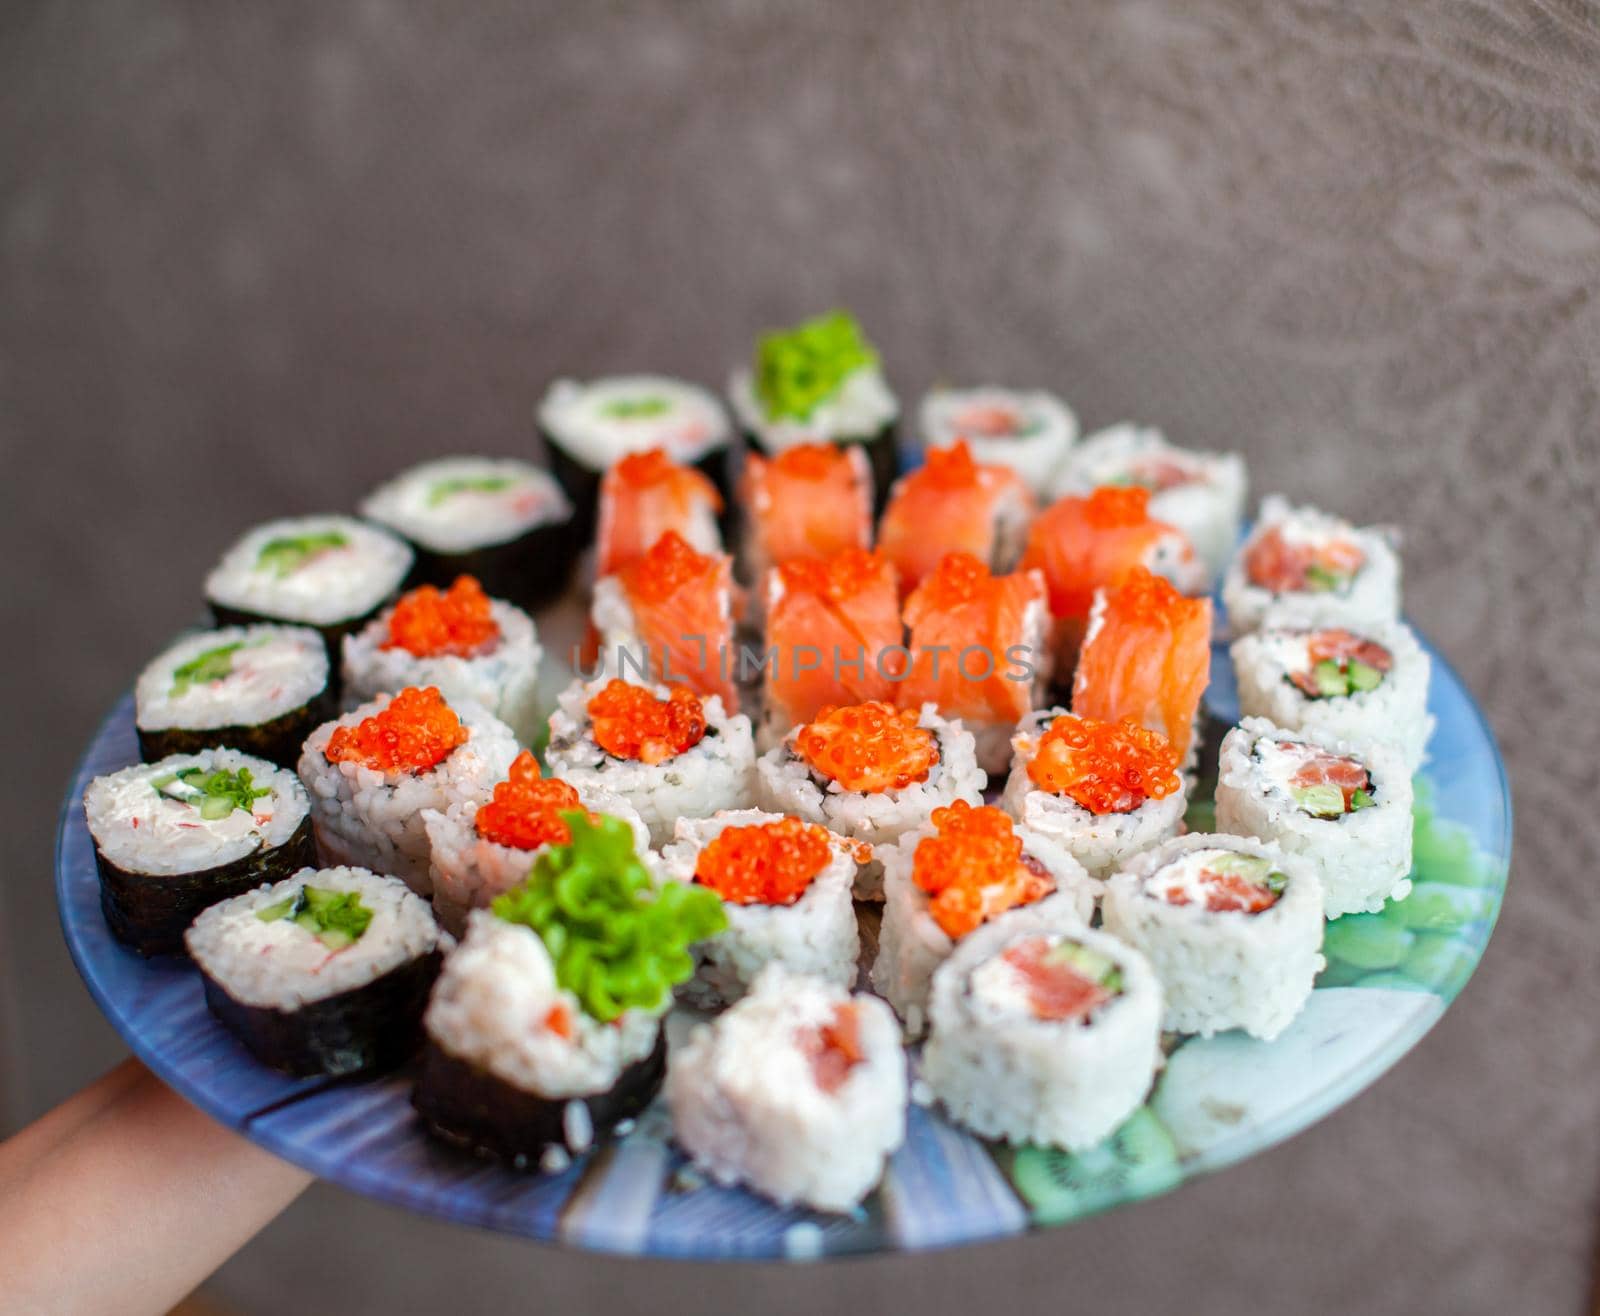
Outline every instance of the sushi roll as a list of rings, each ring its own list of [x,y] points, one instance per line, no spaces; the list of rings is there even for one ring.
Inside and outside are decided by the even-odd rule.
[[[1264,718],[1285,729],[1323,732],[1358,745],[1381,739],[1399,747],[1408,770],[1414,774],[1423,762],[1435,719],[1427,711],[1431,661],[1412,631],[1400,622],[1365,624],[1353,630],[1335,624],[1279,626],[1269,612],[1263,628],[1234,641],[1231,647],[1241,714]]]
[[[1302,1010],[1322,966],[1323,893],[1313,868],[1302,855],[1287,853],[1272,843],[1230,834],[1188,834],[1140,854],[1108,882],[1102,906],[1104,930],[1146,955],[1162,983],[1164,1003],[1163,1029],[1206,1036],[1237,1027],[1266,1042],[1278,1036]]]
[[[475,702],[508,725],[524,745],[533,743],[543,728],[537,686],[542,650],[534,621],[515,605],[488,597],[475,577],[462,576],[443,591],[429,584],[410,591],[360,632],[344,637],[342,648],[343,683],[346,706],[354,706],[380,694],[412,687],[436,686],[448,702]]]
[[[758,344],[753,369],[736,369],[727,388],[737,418],[754,447],[771,456],[800,443],[817,442],[862,446],[871,465],[873,488],[881,499],[893,480],[898,462],[894,429],[900,407],[880,368],[878,355],[850,313],[840,310],[809,320],[793,328],[764,334]]]
[[[630,803],[648,828],[651,844],[659,848],[673,838],[676,819],[748,807],[755,787],[755,751],[748,716],[727,714],[718,696],[703,698],[683,686],[639,685],[615,678],[587,684],[579,680],[561,694],[557,711],[552,714],[546,760],[551,770],[584,794],[605,789]]]
[[[271,621],[313,627],[322,634],[331,661],[337,664],[342,636],[357,630],[398,594],[413,566],[413,551],[392,532],[349,517],[322,515],[271,521],[246,532],[224,555],[205,580],[206,598],[219,627]]]
[[[883,701],[823,709],[814,720],[793,729],[778,746],[762,755],[756,765],[756,803],[759,808],[798,817],[865,844],[874,852],[864,859],[855,885],[858,900],[883,900],[881,856],[876,853],[925,821],[934,809],[955,803],[980,804],[987,778],[976,762],[973,738],[961,725],[942,718],[931,703],[918,710],[898,710]]]
[[[1381,909],[1386,901],[1404,899],[1411,887],[1413,786],[1402,753],[1394,747],[1378,740],[1358,748],[1323,732],[1284,730],[1261,718],[1247,718],[1222,740],[1216,796],[1216,825],[1220,830],[1270,841],[1308,861],[1321,883],[1326,918]]]
[[[859,941],[852,892],[857,865],[854,845],[818,826],[793,817],[751,809],[718,812],[706,818],[679,818],[674,841],[661,852],[667,878],[708,888],[722,900],[728,923],[727,930],[696,950],[697,975],[680,989],[680,996],[693,1005],[711,1008],[739,1001],[766,965],[777,962],[796,972],[847,990],[856,981]]]
[[[1081,1151],[1094,1147],[1121,1125],[1143,1102],[1161,1060],[1162,989],[1148,961],[1133,949],[1075,919],[1070,908],[1051,900],[1009,912],[973,932],[935,972],[929,1010],[931,1026],[921,1065],[921,1078],[954,1119],[985,1138]]]
[[[1052,670],[1048,642],[1049,610],[1044,579],[1037,570],[997,576],[970,554],[952,553],[908,596],[903,613],[909,631],[910,667],[895,696],[901,708],[915,709],[932,702],[946,719],[958,720],[973,735],[978,766],[991,777],[1004,773],[1011,759],[1011,736],[1019,720],[1040,701]]]
[[[1014,759],[1002,800],[1003,807],[1019,824],[1062,845],[1095,878],[1106,878],[1134,855],[1181,833],[1188,798],[1176,751],[1166,737],[1131,722],[1107,723],[1076,717],[1056,706],[1024,717],[1013,739]]]
[[[525,880],[537,856],[549,846],[570,843],[570,830],[562,814],[574,809],[621,818],[633,832],[636,850],[643,856],[649,849],[649,832],[633,807],[613,792],[591,785],[581,793],[568,782],[543,776],[533,753],[523,750],[512,763],[507,778],[495,784],[490,800],[460,799],[443,811],[423,810],[422,819],[429,843],[433,914],[451,934],[461,935],[470,909],[486,907],[494,898]]]
[[[1312,620],[1354,628],[1397,621],[1400,613],[1400,562],[1395,551],[1393,530],[1356,527],[1341,518],[1307,507],[1296,507],[1274,494],[1263,501],[1257,522],[1227,571],[1221,594],[1233,635],[1243,635],[1259,628],[1270,610],[1277,625],[1304,624]]]
[[[1052,492],[1052,482],[1079,433],[1078,419],[1057,394],[1041,390],[1025,391],[994,387],[931,390],[922,400],[919,416],[921,438],[929,450],[966,442],[979,462],[1006,466],[1015,471],[1035,495],[1046,496]]]
[[[103,910],[113,935],[144,956],[182,952],[184,932],[197,915],[210,905],[286,875],[315,861],[310,799],[295,775],[262,759],[225,748],[211,748],[130,767],[92,780],[84,794],[85,817],[95,847]]]
[[[136,725],[141,757],[148,761],[223,746],[238,748],[292,769],[307,734],[336,711],[327,649],[317,632],[303,627],[260,625],[197,632],[181,638],[145,667],[135,687]]]
[[[747,454],[741,473],[739,502],[744,513],[741,561],[745,579],[759,584],[774,565],[803,560],[827,560],[847,551],[871,546],[874,489],[871,468],[860,446],[839,447],[829,443],[799,443],[770,457],[754,451]]]
[[[898,569],[902,588],[909,592],[937,568],[948,552],[969,553],[997,574],[1011,570],[1020,558],[1037,505],[1025,482],[1009,466],[974,463],[966,442],[958,441],[952,446],[928,452],[925,464],[900,478],[893,486],[879,527],[878,548]]]
[[[1137,486],[1150,491],[1149,511],[1153,517],[1184,532],[1214,585],[1220,580],[1238,544],[1247,495],[1247,470],[1241,454],[1194,451],[1170,444],[1159,429],[1120,423],[1087,438],[1069,455],[1053,491],[1057,495],[1087,496],[1102,486]]]
[[[599,641],[601,660],[620,676],[635,675],[665,682],[682,683],[701,696],[717,696],[731,713],[739,712],[738,680],[742,656],[734,640],[734,593],[730,559],[721,553],[701,554],[675,531],[668,531],[639,559],[596,582],[590,620]]]
[[[694,971],[688,946],[713,936],[725,923],[721,905],[710,891],[677,883],[657,884],[634,850],[632,830],[620,820],[571,812],[571,843],[544,849],[525,882],[469,914],[465,938],[445,963],[424,1017],[427,1041],[413,1103],[428,1130],[450,1143],[525,1169],[559,1169],[604,1138],[618,1122],[640,1115],[659,1089],[667,1050],[660,1020],[672,1003],[672,989]]]
[[[871,971],[872,986],[890,1002],[913,1038],[924,1032],[933,973],[969,934],[1007,910],[1049,899],[1052,913],[1085,926],[1091,917],[1098,885],[1065,849],[1052,840],[1017,824],[999,808],[958,803],[934,810],[926,823],[883,852],[885,905],[878,954]]]
[[[594,533],[597,501],[602,473],[629,455],[659,448],[678,464],[696,466],[727,495],[726,464],[732,430],[726,411],[713,392],[684,381],[654,374],[602,377],[586,383],[562,378],[552,383],[538,406],[538,425],[551,454],[552,469],[574,505],[577,541],[586,542]]]
[[[762,753],[778,745],[791,728],[814,719],[824,708],[877,701],[893,702],[906,659],[895,569],[881,554],[853,548],[824,561],[793,560],[769,570],[765,587],[766,649],[764,654],[762,716],[756,740]]]
[[[906,1138],[906,1061],[892,1013],[879,999],[773,964],[761,973],[749,995],[713,1022],[697,1026],[671,1057],[665,1088],[676,1140],[710,1178],[723,1185],[744,1184],[783,1206],[803,1205],[822,1211],[843,1212],[855,1207],[880,1180],[888,1159]]]
[[[306,740],[297,770],[311,796],[318,849],[324,863],[353,865],[401,878],[423,897],[431,894],[429,843],[422,811],[443,811],[461,800],[487,800],[496,782],[506,776],[519,748],[510,729],[475,703],[446,703],[436,686],[384,694],[318,729]]]
[[[1063,676],[1071,670],[1072,661],[1085,636],[1089,613],[1097,590],[1117,587],[1137,571],[1146,570],[1169,581],[1182,595],[1204,594],[1207,590],[1206,572],[1183,531],[1150,515],[1148,490],[1141,488],[1098,488],[1085,497],[1064,496],[1044,510],[1033,522],[1021,566],[1041,570],[1046,580],[1054,626],[1054,646]]]
[[[723,546],[718,520],[724,502],[715,484],[698,469],[677,464],[661,449],[625,456],[605,471],[600,484],[596,556],[596,576],[608,576],[643,557],[667,531],[674,531],[695,551],[711,554],[720,553]]]
[[[1087,635],[1078,659],[1070,705],[1075,715],[1108,723],[1129,719],[1169,739],[1186,771],[1193,765],[1198,751],[1198,720],[1210,670],[1212,610],[1210,599],[1185,598],[1164,579],[1139,568],[1120,587],[1098,590],[1092,607]]]
[[[563,592],[581,543],[574,531],[573,506],[549,472],[515,459],[463,456],[430,461],[406,470],[372,492],[361,504],[362,515],[395,531],[410,543],[416,557],[409,584],[446,587],[461,575],[474,576],[490,594],[531,611]]]
[[[296,1076],[339,1076],[394,1067],[411,1055],[421,1040],[420,1020],[442,958],[441,935],[426,905],[399,880],[351,867],[304,868],[280,882],[248,891],[207,908],[184,938],[191,957],[201,971],[208,1007],[261,1063]]]

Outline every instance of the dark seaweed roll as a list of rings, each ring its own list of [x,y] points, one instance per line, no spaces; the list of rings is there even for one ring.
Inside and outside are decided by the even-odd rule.
[[[420,1041],[420,1019],[441,961],[441,935],[427,905],[398,880],[351,867],[317,869],[307,866],[285,880],[255,889],[214,906],[196,920],[186,939],[190,955],[202,972],[209,1008],[262,1063],[296,1076],[341,1075],[392,1067],[408,1057]]]
[[[446,588],[463,573],[476,577],[488,593],[530,610],[562,593],[581,544],[575,532],[572,504],[551,474],[526,462],[510,459],[463,456],[434,460],[406,470],[375,490],[361,505],[362,514],[404,536],[416,554],[410,584]]]
[[[274,622],[312,626],[321,633],[332,660],[337,663],[342,636],[358,629],[398,594],[412,568],[413,553],[403,540],[387,530],[347,516],[314,515],[269,522],[249,530],[224,555],[208,576],[204,591],[219,626]]]
[[[322,638],[310,628],[262,625],[191,633],[178,640],[145,668],[136,685],[136,724],[142,758],[149,760],[223,746],[246,750],[282,766],[294,766],[306,735],[336,712],[330,664]]]
[[[315,860],[309,796],[295,775],[257,757],[221,748],[171,756],[93,779],[85,793],[84,809],[96,850],[105,916],[115,936],[145,956],[180,952],[187,927],[208,906],[284,876]]]

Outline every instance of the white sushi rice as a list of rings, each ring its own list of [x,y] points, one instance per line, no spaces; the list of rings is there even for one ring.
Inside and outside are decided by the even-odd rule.
[[[307,868],[286,879],[211,906],[197,918],[184,939],[190,955],[202,972],[242,1005],[292,1012],[305,1005],[361,988],[392,970],[427,955],[439,947],[440,933],[426,905],[399,880],[351,867]],[[287,917],[263,922],[259,912],[296,897],[303,886],[356,894],[373,918],[357,940],[339,949],[330,949],[314,934]]]
[[[143,670],[135,689],[137,726],[142,730],[191,729],[197,730],[259,725],[305,707],[327,688],[329,673],[328,653],[320,635],[308,628],[265,624],[194,632],[175,642]],[[227,672],[216,679],[177,683],[177,670],[209,653],[237,646],[226,660]]]
[[[487,651],[467,657],[450,654],[422,658],[401,647],[386,648],[393,609],[387,610],[361,630],[344,637],[342,666],[345,706],[349,708],[382,693],[393,693],[409,687],[436,686],[448,703],[476,702],[509,726],[523,745],[532,744],[542,729],[538,691],[539,666],[543,655],[534,621],[522,610],[500,600],[490,600],[490,615],[500,634]]]
[[[1270,610],[1278,626],[1310,625],[1313,618],[1353,628],[1396,621],[1400,614],[1401,566],[1395,548],[1399,532],[1391,528],[1358,528],[1341,518],[1313,508],[1293,506],[1279,494],[1264,498],[1256,524],[1229,566],[1223,582],[1222,596],[1231,632],[1238,637],[1260,628]],[[1317,545],[1334,540],[1349,541],[1364,554],[1364,563],[1344,590],[1275,592],[1252,583],[1245,567],[1250,550],[1264,534],[1276,527],[1288,543]]]
[[[660,848],[673,838],[675,824],[680,817],[705,817],[720,810],[748,808],[752,803],[755,785],[755,751],[749,718],[743,714],[727,715],[718,696],[704,697],[702,706],[707,725],[706,735],[688,750],[656,765],[611,756],[594,741],[587,703],[607,683],[603,680],[587,683],[579,679],[563,691],[551,719],[546,758],[552,772],[573,784],[581,794],[593,790],[609,791],[630,803],[648,828],[652,845]],[[650,686],[656,697],[666,699],[669,692],[665,686]]]
[[[580,464],[595,472],[603,471],[627,455],[661,447],[678,463],[695,463],[709,451],[727,445],[732,431],[728,416],[718,399],[708,390],[680,380],[654,375],[627,375],[597,379],[587,384],[563,378],[552,383],[538,407],[538,422],[545,433]]]
[[[480,800],[463,798],[443,811],[424,809],[422,819],[430,850],[429,868],[434,914],[445,928],[459,936],[472,909],[485,907],[497,896],[526,880],[544,846],[534,850],[517,849],[480,837],[475,826]],[[650,856],[648,830],[632,805],[613,792],[590,785],[578,791],[581,803],[589,811],[621,818],[634,834],[636,852],[643,858]]]
[[[885,906],[879,934],[878,954],[871,968],[872,987],[887,999],[904,1022],[907,1036],[919,1037],[926,1027],[928,1002],[935,970],[954,952],[958,944],[936,921],[930,908],[930,897],[914,879],[915,851],[922,840],[938,833],[931,820],[883,852]],[[1041,865],[1054,883],[1054,891],[1036,904],[1049,904],[1052,912],[1087,925],[1093,913],[1100,886],[1062,846],[1039,834],[1018,826],[1024,857]]]
[[[1334,918],[1350,912],[1376,912],[1390,899],[1401,900],[1410,892],[1413,830],[1411,777],[1399,749],[1379,741],[1358,747],[1323,732],[1286,730],[1260,718],[1247,718],[1222,740],[1216,794],[1216,824],[1219,830],[1275,842],[1287,852],[1303,856],[1314,867],[1322,887],[1325,917]],[[1304,811],[1292,796],[1290,781],[1299,758],[1279,747],[1285,743],[1303,745],[1360,761],[1370,774],[1372,805],[1338,818],[1320,818]]]
[[[1276,612],[1268,610],[1261,629],[1236,640],[1231,647],[1241,714],[1261,717],[1285,729],[1323,732],[1357,745],[1382,740],[1399,747],[1409,772],[1415,773],[1423,763],[1435,719],[1426,711],[1432,662],[1409,627],[1399,622],[1366,623],[1349,629],[1360,638],[1379,645],[1389,653],[1393,664],[1373,690],[1313,699],[1298,688],[1289,677],[1309,670],[1308,643],[1313,630],[1321,630],[1320,614],[1288,626],[1280,626]],[[1337,618],[1328,618],[1327,626],[1343,625]]]
[[[907,831],[924,823],[934,809],[961,800],[973,805],[981,804],[987,777],[977,763],[973,735],[958,721],[946,721],[930,703],[922,705],[917,724],[934,733],[940,755],[925,780],[896,789],[870,793],[844,790],[837,781],[822,778],[794,748],[798,729],[791,730],[782,743],[756,761],[755,803],[758,808],[795,816],[822,826],[839,835],[866,843],[875,853],[863,863],[855,885],[858,900],[883,899],[882,859],[875,851],[893,844]]]
[[[495,784],[506,776],[519,748],[510,728],[475,703],[461,702],[451,705],[470,737],[436,766],[424,772],[380,771],[354,761],[330,762],[325,751],[336,727],[352,727],[387,708],[392,696],[383,694],[334,721],[323,724],[307,738],[297,769],[310,795],[319,851],[326,862],[354,865],[402,878],[423,897],[431,894],[430,847],[423,816],[425,810],[446,811],[455,803],[488,799]]]
[[[256,852],[286,844],[312,808],[306,791],[295,775],[263,759],[221,747],[191,754],[172,755],[153,763],[135,765],[93,779],[84,793],[86,822],[100,856],[124,871],[159,876],[190,874],[233,863]],[[250,810],[236,808],[220,819],[207,819],[200,813],[199,800],[171,798],[187,792],[180,781],[167,781],[189,767],[205,772],[249,770],[254,789],[270,789],[270,794],[254,801]]]
[[[250,530],[229,549],[206,579],[205,594],[212,603],[286,622],[326,626],[365,616],[397,593],[413,562],[410,546],[389,531],[346,516],[314,515],[265,523]],[[261,556],[276,540],[327,535],[343,541],[316,553],[285,574]]]
[[[922,400],[919,413],[919,434],[927,447],[946,447],[965,440],[976,461],[1010,467],[1036,495],[1050,495],[1056,476],[1079,433],[1078,419],[1059,396],[1046,390],[1019,390],[991,386],[959,389],[931,389]],[[1018,422],[1013,433],[997,435],[976,428],[965,418],[978,411],[1013,415]]]
[[[1143,1101],[1161,1061],[1162,992],[1154,970],[1139,952],[1077,920],[1069,906],[1053,900],[1010,911],[969,935],[934,975],[931,1004],[931,1033],[923,1053],[921,1077],[954,1118],[984,1137],[1079,1150],[1091,1148],[1116,1129]],[[1084,1020],[1041,1020],[1032,1015],[1014,970],[1001,959],[1008,947],[1040,936],[1054,944],[1070,941],[1108,958],[1122,974],[1121,990]]]
[[[727,385],[729,398],[740,424],[767,452],[776,453],[804,442],[837,442],[872,439],[897,418],[900,407],[879,366],[867,363],[847,374],[833,394],[816,406],[806,418],[769,418],[756,393],[752,373],[747,367],[734,370]]]
[[[479,909],[468,915],[466,936],[447,958],[423,1020],[428,1037],[449,1055],[479,1068],[519,1090],[549,1099],[590,1096],[613,1088],[626,1067],[647,1058],[655,1047],[660,1027],[659,1013],[628,1009],[613,1023],[602,1023],[588,1014],[574,995],[558,985],[553,964],[541,938],[530,927],[501,920],[490,911]],[[570,1037],[550,1026],[552,1011],[564,1012]]]
[[[1164,1029],[1207,1036],[1236,1027],[1270,1042],[1299,1015],[1322,967],[1323,897],[1313,866],[1301,855],[1288,853],[1273,843],[1231,834],[1188,834],[1140,854],[1108,882],[1102,906],[1104,929],[1146,955],[1161,981],[1165,1000]],[[1276,903],[1259,913],[1208,911],[1193,878],[1206,859],[1221,851],[1268,859],[1288,880]],[[1172,885],[1190,894],[1188,904],[1174,904],[1163,896]]]
[[[1220,579],[1238,543],[1247,494],[1247,473],[1243,455],[1189,450],[1170,443],[1159,429],[1122,423],[1090,435],[1070,454],[1056,482],[1053,495],[1087,495],[1097,487],[1145,484],[1144,473],[1156,466],[1175,467],[1186,478],[1168,488],[1152,490],[1149,506],[1150,516],[1183,530],[1205,567],[1212,585]]]
[[[568,520],[573,508],[551,474],[529,463],[513,459],[461,455],[429,461],[406,470],[374,490],[360,505],[361,515],[390,528],[417,544],[436,553],[455,554],[512,541],[543,525]]]
[[[1038,788],[1027,772],[1036,755],[1040,738],[1056,718],[1068,714],[1065,708],[1053,707],[1034,711],[1020,722],[1012,739],[1013,753],[1012,766],[1000,804],[1017,822],[1063,846],[1095,879],[1106,878],[1134,855],[1180,833],[1188,803],[1188,779],[1180,772],[1178,789],[1162,799],[1149,798],[1129,812],[1096,814],[1071,798]]]
[[[906,1064],[893,1015],[882,1002],[773,964],[761,973],[748,996],[710,1024],[700,1024],[670,1057],[665,1089],[676,1138],[701,1170],[721,1185],[745,1184],[782,1205],[802,1204],[824,1211],[848,1211],[880,1180],[886,1161],[905,1138]],[[837,1009],[854,1008],[862,1058],[852,1065],[838,1088],[829,1093],[817,1085],[807,1035],[831,1024]]]
[[[678,990],[681,997],[693,1005],[711,1008],[740,1000],[767,964],[777,962],[796,973],[847,989],[856,982],[859,939],[852,894],[857,865],[853,844],[830,834],[830,858],[799,898],[789,905],[723,902],[729,925],[721,934],[693,948],[697,965],[695,978]],[[703,849],[727,828],[779,823],[781,814],[749,809],[719,812],[708,818],[679,818],[674,841],[662,852],[662,867],[668,879],[694,884],[696,864]]]

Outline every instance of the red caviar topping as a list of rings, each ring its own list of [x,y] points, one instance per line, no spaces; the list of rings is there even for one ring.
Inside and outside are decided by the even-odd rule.
[[[1275,593],[1308,591],[1321,592],[1343,588],[1365,563],[1365,554],[1358,545],[1343,539],[1331,539],[1318,544],[1288,542],[1279,526],[1272,526],[1259,536],[1246,555],[1245,566],[1251,583]]]
[[[836,1006],[830,1022],[801,1030],[798,1040],[800,1047],[810,1060],[815,1081],[821,1091],[832,1094],[845,1082],[854,1066],[866,1058],[859,1037],[859,1011],[854,1003],[844,1003]]]
[[[923,483],[943,489],[958,489],[971,487],[980,483],[979,470],[965,441],[960,439],[947,447],[930,449],[926,454],[924,465],[918,479]]]
[[[698,470],[678,464],[662,449],[656,448],[626,455],[611,468],[615,478],[626,484],[642,488],[664,483],[685,483],[698,494],[707,498],[715,511],[721,511],[722,497],[713,483]]]
[[[571,842],[570,828],[560,816],[562,812],[583,808],[576,789],[565,781],[543,778],[534,755],[525,749],[513,761],[508,779],[495,785],[492,799],[477,810],[475,825],[478,835],[486,840],[520,850],[534,850],[549,844],[565,845]]]
[[[931,897],[929,908],[933,919],[950,938],[958,939],[1007,909],[1034,902],[1054,890],[1054,883],[1038,863],[1024,855],[1022,842],[1007,814],[991,806],[972,806],[960,800],[931,813],[937,835],[921,839],[913,857],[913,881]]]
[[[1065,795],[1094,814],[1121,813],[1136,809],[1147,799],[1164,799],[1179,788],[1178,754],[1167,738],[1128,719],[1115,724],[1065,715],[1055,718],[1038,741],[1036,753],[1027,766],[1028,777],[1042,790]]]
[[[394,696],[384,709],[353,726],[336,726],[324,751],[329,762],[355,761],[377,771],[405,771],[417,773],[433,768],[469,739],[469,733],[435,687],[411,687]]]
[[[718,570],[717,558],[697,552],[676,530],[669,530],[662,535],[644,556],[623,569],[628,592],[642,601],[659,604],[671,599],[680,589],[708,573]]]
[[[915,593],[916,606],[908,602],[908,608],[918,619],[931,613],[951,611],[990,594],[995,578],[988,567],[976,556],[964,551],[946,554],[934,572],[922,580]]]
[[[726,827],[700,852],[695,869],[695,880],[718,894],[723,900],[738,904],[788,905],[799,899],[830,860],[830,843],[825,829],[787,816],[777,822]]]
[[[896,789],[925,780],[940,754],[933,732],[917,725],[918,713],[914,710],[899,711],[883,701],[871,701],[855,705],[824,708],[815,719],[797,732],[794,743],[796,752],[813,768],[848,790],[873,792]]]
[[[777,470],[790,477],[811,481],[818,481],[828,478],[839,463],[849,461],[845,450],[837,445],[824,442],[796,444],[786,449],[770,460]]]
[[[879,552],[857,548],[845,550],[827,559],[794,559],[779,564],[776,568],[786,592],[811,594],[835,603],[846,602],[868,589],[876,588],[881,584],[885,561]]]
[[[700,698],[685,686],[671,685],[668,699],[658,699],[650,689],[614,678],[588,702],[587,709],[593,725],[593,738],[610,755],[654,765],[689,750],[703,738],[708,728]]]
[[[475,578],[463,574],[444,592],[428,584],[401,596],[390,615],[388,636],[381,647],[385,649],[401,648],[418,657],[458,656],[469,657],[486,651],[499,639],[500,631],[491,614],[490,601]]]
[[[1082,508],[1082,519],[1094,529],[1108,529],[1142,525],[1149,519],[1150,490],[1137,486],[1099,486],[1091,492]]]

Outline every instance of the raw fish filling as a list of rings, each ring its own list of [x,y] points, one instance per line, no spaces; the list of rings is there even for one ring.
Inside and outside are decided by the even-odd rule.
[[[548,844],[565,845],[571,842],[570,829],[562,814],[583,808],[577,790],[568,783],[557,779],[544,779],[533,753],[524,750],[514,760],[507,780],[496,784],[491,800],[478,809],[475,818],[475,830],[483,839],[518,850],[534,850]]]
[[[918,714],[912,710],[898,710],[879,700],[856,705],[823,709],[813,721],[800,729],[794,740],[796,753],[815,771],[849,791],[876,792],[897,789],[925,780],[940,757],[936,738],[930,730],[917,725]]]
[[[701,698],[682,685],[671,686],[667,700],[658,699],[649,689],[614,678],[587,703],[594,741],[611,756],[656,765],[684,752],[700,742],[708,731]]]
[[[852,1002],[835,1006],[832,1018],[828,1023],[801,1030],[797,1038],[798,1046],[809,1058],[817,1087],[824,1093],[832,1094],[842,1086],[852,1071],[866,1056],[860,1042],[858,1009]]]
[[[1038,425],[1014,409],[994,404],[978,404],[969,407],[953,418],[952,427],[966,437],[989,439],[998,439],[1028,436],[1037,430]]]
[[[695,869],[695,880],[732,904],[791,905],[802,896],[832,857],[827,831],[791,816],[772,823],[727,827],[700,852]]]
[[[1023,843],[1008,815],[991,806],[972,806],[960,800],[933,811],[931,819],[938,833],[920,840],[913,859],[913,881],[930,896],[929,910],[937,925],[955,941],[988,920],[1011,908],[1036,901],[1054,890],[1054,883],[1042,866],[1023,853]]]
[[[336,727],[324,751],[329,762],[355,762],[379,772],[401,771],[419,773],[434,768],[468,740],[469,732],[435,687],[409,688],[397,694],[384,709],[353,726]]]
[[[1108,956],[1066,938],[1034,936],[1013,943],[1000,956],[974,971],[971,991],[981,1000],[1002,1013],[1026,1014],[1046,1022],[1087,1022],[1095,1011],[1122,991],[1122,973]]]
[[[1358,545],[1335,537],[1316,543],[1291,541],[1278,526],[1273,526],[1262,534],[1250,548],[1245,563],[1250,582],[1274,593],[1306,592],[1317,593],[1340,592],[1346,589],[1365,564],[1365,555]]]
[[[1239,912],[1253,915],[1263,912],[1276,904],[1287,884],[1286,875],[1273,869],[1269,859],[1227,851],[1198,851],[1158,873],[1155,880],[1164,884],[1159,894],[1168,903],[1181,906],[1199,902],[1210,912]]]
[[[1307,669],[1290,673],[1286,678],[1310,699],[1340,697],[1377,688],[1393,664],[1392,654],[1380,645],[1363,639],[1346,630],[1335,629],[1311,634],[1307,641]]]
[[[1040,738],[1034,758],[1027,765],[1028,776],[1040,789],[1069,798],[1094,814],[1123,813],[1137,809],[1148,799],[1163,799],[1179,788],[1177,752],[1167,738],[1126,719],[1119,723],[1106,723],[1067,715],[1056,718]]]
[[[444,592],[429,584],[407,593],[396,604],[389,619],[389,634],[381,647],[386,650],[400,648],[419,658],[451,656],[472,657],[491,651],[499,641],[501,631],[491,615],[490,602],[476,578],[463,574]]]
[[[1315,818],[1336,819],[1376,804],[1370,773],[1364,764],[1354,758],[1333,754],[1298,741],[1262,739],[1255,744],[1254,756],[1302,811]]]

